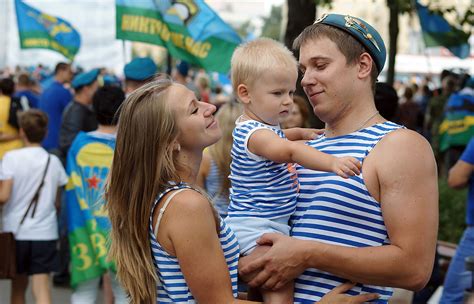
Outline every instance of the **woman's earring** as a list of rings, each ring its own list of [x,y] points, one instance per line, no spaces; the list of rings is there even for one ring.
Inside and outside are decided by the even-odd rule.
[[[181,148],[179,143],[178,142],[176,149],[177,153],[178,151],[179,153]]]

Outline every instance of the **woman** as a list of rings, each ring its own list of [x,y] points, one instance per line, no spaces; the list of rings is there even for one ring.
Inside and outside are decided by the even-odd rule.
[[[131,303],[181,302],[196,303],[250,303],[237,299],[237,265],[239,253],[238,243],[233,234],[215,212],[206,196],[193,188],[196,181],[204,148],[216,143],[222,135],[217,120],[212,116],[216,109],[214,105],[198,101],[192,91],[167,79],[161,79],[146,84],[133,92],[123,104],[120,115],[115,152],[106,193],[107,206],[112,226],[110,256],[116,261],[118,278],[130,296]],[[339,290],[333,299],[342,296]]]
[[[297,95],[293,96],[294,105],[288,116],[285,120],[280,123],[283,129],[298,127],[309,128],[309,116],[308,103],[305,98]]]

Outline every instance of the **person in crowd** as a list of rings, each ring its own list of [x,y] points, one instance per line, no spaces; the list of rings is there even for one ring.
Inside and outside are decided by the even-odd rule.
[[[243,300],[237,300],[237,268],[239,253],[238,243],[233,233],[215,211],[206,195],[194,188],[204,148],[216,143],[222,137],[219,125],[213,115],[216,109],[214,105],[198,101],[194,93],[182,85],[165,78],[147,83],[130,94],[121,108],[114,157],[105,193],[106,207],[112,225],[110,255],[116,262],[118,279],[127,292],[132,303],[186,302],[191,303],[251,303]],[[348,286],[343,286],[320,303],[326,303],[348,297],[343,294]]]
[[[95,130],[97,127],[97,119],[92,107],[93,96],[99,86],[99,69],[92,69],[94,70],[76,75],[72,82],[72,86],[75,92],[73,100],[65,109],[63,114],[61,127],[59,134],[59,147],[64,164],[69,149],[76,135],[81,131],[89,132]]]
[[[232,85],[237,98],[243,104],[244,112],[237,120],[233,135],[234,140],[231,153],[232,158],[230,178],[231,182],[230,201],[226,221],[236,235],[239,242],[241,255],[254,259],[262,255],[264,247],[257,247],[256,240],[264,233],[272,232],[289,235],[289,218],[295,211],[299,185],[294,163],[300,164],[311,169],[334,173],[344,179],[360,174],[360,161],[353,157],[336,157],[330,154],[324,153],[295,140],[312,139],[316,134],[310,129],[295,128],[282,131],[278,122],[287,117],[291,111],[298,73],[296,60],[288,49],[278,42],[267,38],[260,38],[241,45],[235,50],[231,60]],[[261,290],[265,303],[287,303],[293,300],[293,284],[288,284],[277,291]]]
[[[375,89],[374,100],[376,108],[380,115],[385,119],[393,122],[397,122],[398,110],[399,105],[397,92],[393,87],[387,83],[383,82],[377,82],[375,85]]]
[[[34,82],[27,73],[21,73],[18,77],[18,79],[13,97],[20,98],[25,97],[28,101],[29,107],[32,108],[38,108],[39,104],[39,99],[38,95],[34,92],[33,88],[34,86]]]
[[[230,102],[220,107],[216,114],[216,118],[222,131],[222,138],[216,143],[204,151],[203,157],[198,176],[198,180],[197,184],[202,188],[206,190],[210,197],[214,207],[222,218],[227,217],[227,210],[229,203],[229,193],[230,183],[229,176],[230,172],[231,154],[230,156],[233,141],[232,134],[235,124],[236,119],[242,114],[242,108],[240,104],[235,102]]]
[[[48,119],[44,112],[32,109],[21,113],[19,118],[20,130],[20,135],[26,147],[6,152],[1,165],[0,203],[4,205],[2,222],[4,231],[14,232],[16,247],[16,262],[17,276],[12,280],[11,297],[11,304],[25,304],[25,294],[28,284],[29,277],[31,277],[33,295],[36,303],[51,303],[51,292],[49,282],[50,273],[57,268],[57,255],[56,242],[58,238],[58,230],[56,216],[56,210],[59,206],[59,200],[61,189],[67,182],[67,176],[58,158],[41,147],[41,143],[47,132]]]
[[[421,135],[422,129],[422,123],[423,119],[421,109],[419,105],[414,101],[413,96],[413,90],[410,86],[406,87],[404,92],[403,99],[399,106],[398,119],[398,123],[399,123],[409,129],[420,133]]]
[[[71,303],[76,304],[96,302],[100,279],[105,273],[110,273],[112,289],[115,297],[115,303],[128,303],[126,296],[115,278],[113,271],[113,262],[107,260],[107,251],[106,242],[110,228],[110,222],[104,210],[104,201],[102,197],[104,186],[112,161],[115,144],[116,128],[116,122],[115,115],[125,98],[123,89],[113,86],[105,86],[98,89],[93,96],[93,107],[98,123],[98,128],[90,132],[79,132],[72,144],[67,157],[67,172],[70,178],[66,193],[68,221],[68,231],[70,240],[71,264],[71,284],[74,288],[71,298]],[[84,265],[85,257],[96,263]],[[104,278],[104,286],[109,281]],[[90,239],[90,242],[84,241]]]
[[[125,94],[127,95],[136,89],[152,79],[157,72],[158,68],[152,59],[148,57],[138,57],[135,58],[124,66],[125,84]]]
[[[324,135],[308,142],[308,146],[336,156],[351,156],[362,159],[362,175],[344,179],[338,176],[297,166],[300,188],[296,211],[292,218],[292,237],[276,234],[267,234],[258,240],[258,244],[272,246],[262,257],[247,263],[243,257],[239,263],[241,276],[250,276],[249,286],[261,286],[268,289],[278,289],[295,278],[295,303],[317,302],[334,287],[347,280],[358,283],[347,293],[358,296],[370,292],[379,294],[378,302],[386,304],[392,293],[390,286],[416,290],[421,289],[429,279],[435,253],[438,219],[438,194],[436,166],[430,145],[421,135],[386,120],[378,114],[374,102],[375,82],[386,61],[386,51],[383,41],[377,31],[362,19],[347,15],[323,14],[313,25],[306,27],[294,42],[295,49],[299,50],[299,67],[303,74],[302,85],[315,113],[326,125]]]
[[[189,72],[190,66],[188,65],[190,64],[185,61],[180,61],[176,66],[176,67],[173,73],[173,80],[176,82],[185,86],[194,92],[199,101],[200,99],[201,101],[201,96],[199,90],[189,76]]]
[[[61,62],[56,65],[54,72],[54,81],[41,95],[39,101],[39,108],[48,115],[48,131],[43,143],[43,147],[47,150],[58,155],[59,143],[59,132],[61,125],[63,112],[66,107],[73,98],[71,91],[66,87],[71,81],[73,77],[73,73],[70,64]]]
[[[449,187],[456,189],[468,188],[468,196],[466,212],[466,221],[467,227],[464,232],[455,254],[449,265],[449,268],[445,278],[443,292],[439,303],[463,303],[464,291],[472,287],[472,272],[465,269],[465,258],[473,256],[474,248],[474,180],[472,177],[474,170],[474,138],[471,138],[470,142],[459,159],[449,171],[448,180]]]
[[[22,141],[19,135],[19,130],[14,126],[9,123],[10,114],[10,110],[12,103],[12,96],[14,92],[15,88],[15,84],[12,78],[4,78],[0,80],[0,161],[6,152],[15,149],[21,148],[23,145]]]
[[[293,100],[294,104],[288,116],[281,123],[282,128],[286,129],[289,128],[297,128],[295,127],[309,128],[309,112],[306,99],[302,96],[294,95]]]

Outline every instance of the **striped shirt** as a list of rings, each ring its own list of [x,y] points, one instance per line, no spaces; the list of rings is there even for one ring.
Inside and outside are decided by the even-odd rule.
[[[289,217],[295,212],[298,187],[297,177],[294,164],[276,163],[254,154],[249,151],[247,146],[250,136],[256,131],[262,129],[267,129],[272,131],[282,138],[286,138],[282,130],[278,127],[268,125],[252,120],[249,120],[241,122],[237,122],[233,134],[234,143],[231,152],[232,159],[230,179],[232,186],[230,190],[230,203],[228,211],[228,215],[232,217],[255,217],[266,218],[271,220]]]
[[[152,226],[153,212],[158,203],[164,195],[170,191],[183,188],[194,189],[183,182],[177,185],[169,188],[160,194],[156,200],[152,209],[150,218],[149,229],[150,241],[154,265],[158,275],[157,290],[157,303],[196,303],[193,297],[186,282],[177,258],[167,253],[164,249],[157,241]],[[237,298],[237,284],[238,268],[239,248],[237,240],[232,231],[226,225],[224,221],[220,218],[220,226],[219,237],[230,275],[234,298]]]
[[[390,243],[383,218],[380,204],[370,195],[363,179],[363,174],[345,180],[333,173],[309,170],[297,165],[300,188],[300,193],[295,214],[292,218],[292,236],[301,239],[317,241],[330,244],[352,247],[380,246]],[[391,122],[384,122],[343,136],[328,138],[322,136],[307,143],[322,152],[337,156],[352,156],[363,161],[375,145],[387,134],[402,127]],[[323,296],[334,288],[347,280],[316,269],[308,269],[295,280],[295,303],[312,303],[319,300]],[[373,292],[381,295],[376,303],[387,303],[388,299],[392,294],[392,288],[358,284],[347,293],[353,295]]]
[[[210,169],[208,174],[206,178],[205,185],[207,192],[210,197],[213,204],[215,208],[219,214],[223,218],[227,216],[227,211],[229,203],[229,197],[228,193],[221,193],[221,187],[223,179],[222,175],[219,171],[219,169],[217,165],[212,158],[210,161]]]

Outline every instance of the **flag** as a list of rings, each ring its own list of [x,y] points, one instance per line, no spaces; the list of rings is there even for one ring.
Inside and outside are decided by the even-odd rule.
[[[468,40],[471,35],[449,24],[443,17],[432,12],[427,7],[416,2],[416,7],[420,21],[424,42],[427,47],[442,46],[450,50],[452,54],[462,59],[467,58],[470,54],[470,47]]]
[[[71,284],[74,288],[78,283],[99,277],[109,269],[114,268],[113,262],[107,260],[108,245],[107,241],[110,228],[110,222],[104,208],[103,189],[112,161],[115,144],[115,140],[92,135],[88,133],[80,132],[75,139],[68,153],[67,160],[67,171],[69,179],[66,189],[66,204],[68,220],[68,230],[69,244],[71,251]]]
[[[171,55],[204,68],[209,71],[215,71],[225,73],[230,69],[230,60],[234,50],[241,40],[237,33],[228,25],[202,0],[161,0],[157,1],[151,0],[134,1],[130,0],[116,0],[116,35],[118,39],[138,41],[159,45],[167,48]]]
[[[46,14],[26,4],[20,0],[15,0],[15,4],[18,27],[19,32],[21,49],[31,49],[38,48],[49,49],[60,53],[72,61],[79,50],[81,42],[79,33],[74,29],[70,23],[60,18]]]
[[[440,142],[440,151],[444,151],[453,146],[466,146],[470,140],[474,135],[474,95],[472,95],[472,89],[470,93],[463,93],[463,90],[457,93],[453,93],[448,100],[446,106],[443,120],[439,128]]]

